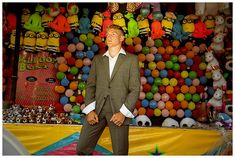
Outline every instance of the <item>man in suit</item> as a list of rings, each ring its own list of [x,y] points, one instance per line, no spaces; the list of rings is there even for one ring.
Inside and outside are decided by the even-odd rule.
[[[122,43],[124,40],[124,33],[120,26],[112,25],[107,28],[106,37],[106,44],[108,48],[107,52],[102,55],[100,54],[95,56],[93,60],[86,88],[85,104],[86,106],[82,111],[87,115],[82,128],[77,146],[77,155],[88,155],[92,153],[106,125],[109,127],[112,142],[113,154],[116,155],[128,155],[129,141],[128,142],[130,120],[134,117],[132,113],[134,111],[135,103],[138,98],[140,90],[140,78],[138,60],[137,56],[125,52],[122,48]]]

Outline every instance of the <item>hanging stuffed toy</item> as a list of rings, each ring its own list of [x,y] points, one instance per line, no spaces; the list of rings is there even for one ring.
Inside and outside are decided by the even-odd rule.
[[[214,110],[215,108],[215,111],[221,111],[222,109],[222,104],[224,91],[221,89],[219,88],[218,87],[213,95],[213,97],[208,101],[207,106],[208,108],[213,107]]]
[[[52,22],[54,18],[48,14],[48,9],[45,9],[45,11],[43,15],[42,16],[42,25],[44,28],[48,28],[48,23]]]
[[[30,16],[30,10],[27,8],[23,8],[22,11],[21,21],[21,25],[24,26],[24,25],[28,20]]]
[[[117,3],[109,3],[108,5],[110,9],[110,12],[113,13],[117,12],[119,9],[119,4]]]
[[[54,31],[50,33],[49,36],[47,43],[47,50],[53,52],[60,52],[59,45],[60,47],[59,39],[60,41],[60,34],[58,32]]]
[[[174,13],[172,12],[166,12],[165,15],[166,16],[162,19],[161,24],[163,28],[163,29],[165,32],[165,36],[166,38],[170,38],[171,36],[172,31],[174,22],[176,19],[176,17]]]
[[[52,28],[56,31],[60,33],[69,32],[71,32],[71,29],[69,23],[67,21],[66,17],[63,15],[66,11],[64,7],[60,7],[60,14],[55,18],[53,22],[49,23],[48,22],[48,27]]]
[[[214,57],[213,52],[211,49],[209,52],[208,50],[205,54],[205,61],[207,62],[207,66],[206,71],[209,72],[213,70],[211,69],[219,69],[220,68],[219,63],[215,56]]]
[[[36,51],[43,51],[47,50],[48,35],[48,33],[46,32],[41,32],[37,34],[36,45]]]
[[[213,40],[213,41],[210,46],[210,49],[213,49],[217,56],[218,54],[220,57],[221,53],[225,52],[224,51],[224,38],[225,34],[221,33],[217,33],[219,34],[215,34],[215,35],[212,40]]]
[[[225,23],[225,19],[222,17],[224,16],[218,15],[216,16],[215,17],[215,25],[214,34],[223,33],[227,34],[225,33],[227,33],[227,29]]]
[[[227,90],[227,83],[222,74],[220,70],[221,69],[216,69],[212,71],[213,86],[214,91],[215,90],[219,88],[225,91]]]
[[[208,35],[212,34],[213,31],[212,30],[208,30],[206,27],[206,24],[204,23],[200,20],[194,25],[195,27],[195,29],[193,33],[192,34],[193,37],[196,38],[204,39],[205,40],[207,36],[210,36]]]
[[[113,16],[113,24],[117,25],[121,27],[122,27],[122,28],[124,32],[124,34],[127,30],[125,20],[122,13],[118,12],[119,13],[115,13]]]
[[[161,12],[160,3],[154,2],[156,3],[142,3],[141,7],[140,12],[145,18],[148,17],[148,16],[150,13],[152,9],[152,13],[153,19],[156,19],[160,21],[163,19],[163,16]]]
[[[195,22],[199,17],[193,14],[192,14],[185,16],[183,20],[182,27],[183,27],[183,31],[189,33],[188,38],[190,40],[192,40],[192,33],[194,32],[195,28],[195,24],[194,24]]]
[[[183,20],[184,16],[182,15],[177,15],[177,18],[173,27],[172,37],[177,40],[182,41],[187,39],[189,34],[189,33],[184,32],[182,26],[180,22]]]
[[[23,48],[24,50],[29,52],[33,52],[35,51],[36,41],[36,33],[32,31],[27,31],[24,36],[23,44]]]
[[[166,32],[162,29],[161,22],[158,20],[153,18],[152,12],[148,17],[150,20],[153,20],[151,24],[151,37],[153,40],[158,39],[160,39],[165,33]]]
[[[90,27],[91,27],[90,23],[90,19],[88,18],[89,14],[89,9],[87,8],[83,8],[83,14],[81,18],[80,19],[79,24],[79,28],[78,33],[87,34],[90,32],[91,32]]]
[[[127,2],[126,10],[131,13],[135,12],[141,5],[143,3],[138,2],[132,3],[134,2],[129,2],[128,4]]]
[[[210,30],[214,30],[215,26],[215,18],[213,16],[209,15],[207,17],[206,15],[204,22],[206,26],[206,28]]]
[[[134,20],[134,17],[132,13],[130,12],[128,12],[125,16],[129,21],[127,25],[128,27],[128,33],[127,37],[131,38],[136,37],[139,35],[139,30],[137,22]]]
[[[102,24],[103,24],[102,13],[98,11],[96,11],[93,16],[91,22],[92,32],[96,35],[97,35],[101,32]]]
[[[106,28],[111,25],[112,25],[113,21],[111,19],[111,13],[109,9],[107,10],[106,11],[102,13],[103,19],[104,17],[102,28],[102,32],[99,33],[99,36],[102,38],[106,37]]]
[[[139,14],[136,19],[140,32],[139,35],[140,33],[141,38],[145,38],[147,40],[146,36],[147,37],[149,36],[150,28],[150,27],[148,19],[143,17],[142,14]]]
[[[79,26],[79,22],[78,15],[77,15],[79,11],[79,10],[78,6],[74,3],[68,3],[67,5],[67,9],[68,15],[67,20],[72,30],[78,31],[77,30]]]
[[[41,23],[42,18],[41,17],[41,13],[42,15],[45,9],[43,6],[38,4],[35,9],[35,13],[30,16],[28,21],[24,24],[24,28],[31,31],[36,32],[40,32],[44,31],[44,27],[42,27],[42,21]]]

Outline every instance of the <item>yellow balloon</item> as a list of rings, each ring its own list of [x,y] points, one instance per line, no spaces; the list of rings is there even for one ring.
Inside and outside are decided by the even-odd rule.
[[[72,96],[69,98],[71,102],[75,102],[76,98],[75,96]]]

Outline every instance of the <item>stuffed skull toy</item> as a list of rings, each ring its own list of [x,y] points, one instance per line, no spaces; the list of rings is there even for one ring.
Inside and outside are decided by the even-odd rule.
[[[180,123],[180,127],[187,127],[191,128],[192,126],[196,125],[196,123],[194,119],[190,118],[185,118],[183,119],[182,119]]]
[[[171,118],[167,118],[163,121],[162,126],[163,127],[179,127],[179,123],[175,120]]]
[[[145,115],[140,115],[136,117],[136,125],[139,126],[144,126],[142,127],[148,126],[152,126],[151,120]]]

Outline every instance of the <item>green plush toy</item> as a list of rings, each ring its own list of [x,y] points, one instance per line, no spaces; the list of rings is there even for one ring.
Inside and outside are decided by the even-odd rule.
[[[38,4],[35,9],[35,13],[30,16],[28,21],[24,24],[24,28],[31,31],[36,32],[42,32],[44,31],[44,27],[42,27],[42,19],[40,15],[41,14],[43,13],[45,9],[44,6]]]
[[[139,34],[139,30],[138,25],[136,21],[135,19],[134,21],[134,17],[132,13],[128,12],[125,16],[128,20],[129,18],[128,27],[128,37],[133,38],[133,37],[137,37]]]

